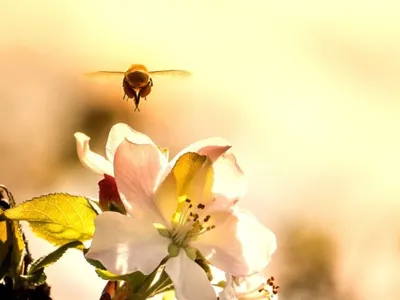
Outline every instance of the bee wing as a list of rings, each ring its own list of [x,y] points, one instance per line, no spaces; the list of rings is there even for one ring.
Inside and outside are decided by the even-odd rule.
[[[125,72],[119,71],[100,71],[96,72],[86,73],[85,75],[90,78],[108,78],[123,78]]]
[[[150,71],[149,73],[153,76],[159,76],[159,75],[163,76],[167,75],[174,76],[178,76],[182,77],[186,76],[190,76],[192,74],[188,71],[184,70],[160,70],[156,71]]]

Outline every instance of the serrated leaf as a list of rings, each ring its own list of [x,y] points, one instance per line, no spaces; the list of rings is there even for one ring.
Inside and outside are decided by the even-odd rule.
[[[46,240],[55,245],[62,245],[74,241],[85,241],[91,239],[94,233],[95,228],[94,224],[94,220],[97,214],[87,198],[80,196],[76,196],[60,193],[36,197],[31,200],[26,201],[14,208],[9,209],[3,214],[9,219],[14,220],[27,221],[33,231],[37,236]]]
[[[82,242],[78,241],[73,241],[62,246],[57,249],[49,254],[40,258],[33,263],[32,264],[29,269],[28,274],[30,275],[34,273],[40,269],[44,268],[54,263],[62,257],[62,256],[68,249],[73,248],[78,248],[83,246]]]
[[[44,272],[44,268],[42,268],[37,270],[31,274],[25,275],[23,275],[20,277],[27,281],[31,284],[41,285],[41,284],[45,283],[45,282],[47,278],[46,274]]]
[[[95,273],[101,278],[105,280],[112,281],[118,281],[120,280],[127,281],[128,277],[128,275],[117,275],[110,272],[106,270],[98,268],[96,268]]]
[[[117,275],[110,272],[106,270],[100,269],[96,269],[95,271],[97,275],[101,278],[105,280],[112,281],[127,281],[136,283],[140,283],[144,281],[144,280],[147,276],[142,273],[138,271],[130,274],[122,275]]]
[[[85,257],[86,261],[97,269],[106,270],[105,266],[101,264],[101,262],[97,260],[91,259],[89,259]],[[90,250],[88,249],[84,249],[83,251],[84,255]]]

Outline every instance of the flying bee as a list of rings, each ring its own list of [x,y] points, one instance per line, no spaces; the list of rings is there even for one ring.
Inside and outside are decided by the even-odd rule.
[[[144,65],[140,64],[132,64],[129,69],[125,72],[119,71],[103,71],[95,72],[87,74],[91,77],[106,76],[119,76],[123,77],[122,85],[124,92],[123,99],[127,98],[127,100],[132,99],[134,100],[135,106],[134,112],[139,111],[140,113],[139,105],[141,97],[142,98],[147,101],[147,97],[151,92],[153,84],[152,76],[165,75],[169,75],[188,76],[192,74],[188,71],[182,70],[169,70],[149,71]]]

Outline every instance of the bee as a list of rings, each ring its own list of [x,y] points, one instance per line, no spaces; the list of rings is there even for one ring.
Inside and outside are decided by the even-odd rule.
[[[142,98],[147,101],[147,97],[151,92],[153,84],[152,76],[163,75],[169,75],[188,76],[192,74],[188,71],[182,70],[168,70],[150,71],[142,64],[132,64],[128,70],[124,72],[120,71],[100,71],[87,74],[90,77],[105,76],[114,75],[123,77],[122,85],[124,92],[123,101],[126,97],[127,101],[132,98],[134,100],[135,106],[134,112],[140,112],[139,105],[141,97]]]

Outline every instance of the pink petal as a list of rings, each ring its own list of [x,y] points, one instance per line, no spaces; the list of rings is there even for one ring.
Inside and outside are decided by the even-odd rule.
[[[148,214],[148,217],[152,216],[155,221],[162,222],[159,218],[161,216],[153,200],[156,183],[158,182],[161,171],[167,163],[165,158],[156,146],[149,144],[135,144],[124,140],[120,145],[115,153],[114,166],[115,177],[119,192],[123,194],[122,200],[126,209],[129,214],[138,216],[142,214]]]
[[[173,166],[179,157],[183,155],[184,153],[193,152],[197,153],[201,155],[206,155],[212,161],[216,160],[224,153],[231,148],[231,144],[227,140],[217,137],[211,137],[213,138],[204,139],[191,144],[183,149],[174,157],[170,163]]]
[[[83,165],[94,172],[102,175],[107,174],[111,176],[114,174],[113,170],[112,163],[106,159],[102,156],[94,152],[92,152],[89,145],[90,137],[89,137],[83,133],[78,132],[73,135],[76,139],[77,153],[80,160]]]
[[[173,282],[176,296],[177,299],[188,300],[217,300],[216,294],[203,269],[193,261],[189,259],[184,250],[181,250],[178,256],[170,259],[166,262],[165,270]]]
[[[230,152],[226,152],[215,161],[213,165],[214,171],[214,176],[213,193],[218,199],[218,196],[224,198],[233,204],[234,204],[240,199],[244,196],[247,190],[247,182],[244,174],[240,166],[238,165],[236,157]]]
[[[126,139],[135,144],[154,144],[152,140],[146,135],[134,130],[129,125],[122,123],[118,123],[112,127],[109,133],[107,142],[106,147],[106,155],[108,160],[112,162],[114,161],[115,152],[116,152],[119,145]]]
[[[213,163],[216,160],[231,147],[230,143],[224,139],[218,137],[214,137],[195,142],[186,147],[182,150],[172,159],[164,170],[160,178],[160,182],[163,181],[170,172],[175,165],[177,161],[183,154],[193,152],[191,153],[196,153],[207,156]]]
[[[276,249],[276,239],[274,234],[260,223],[253,215],[243,210],[237,211],[233,214],[223,213],[217,213],[211,216],[215,223],[216,227],[203,235],[198,241],[193,242],[193,246],[199,249],[210,261],[215,266],[219,269],[237,276],[246,276],[258,272],[266,267]]]
[[[136,219],[114,212],[104,212],[96,217],[95,222],[95,232],[90,249],[86,255],[86,258],[100,261],[109,271],[115,274],[120,275],[126,274],[138,271],[148,274],[156,268],[163,258],[168,255],[168,249],[169,239],[162,237],[149,221]]]

